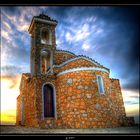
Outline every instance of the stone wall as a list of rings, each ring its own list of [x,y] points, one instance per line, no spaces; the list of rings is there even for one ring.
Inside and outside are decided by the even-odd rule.
[[[43,85],[48,84],[54,85],[55,88],[56,86],[55,81],[56,77],[54,76],[47,76],[49,77],[45,76],[37,76],[36,79],[36,85],[37,91],[36,95],[37,99],[36,101],[37,113],[37,117],[39,126],[41,127],[45,126],[44,127],[52,127],[52,126],[54,127],[53,123],[55,119],[54,118],[50,118],[44,119],[43,116],[42,105],[43,107],[42,101],[43,89]],[[56,94],[56,99],[58,98],[57,95],[59,94]],[[46,126],[47,124],[48,122],[49,124],[50,125]],[[57,99],[56,101],[56,106],[57,104]]]
[[[98,71],[80,71],[76,72],[73,72],[62,75],[58,77],[57,78],[57,92],[58,96],[59,112],[58,119],[62,120],[64,124],[65,122],[65,127],[70,128],[94,128],[99,127],[97,128],[104,127],[116,127],[118,123],[116,119],[114,119],[110,111],[111,110],[108,99],[109,90],[106,85],[108,84],[109,79],[109,75],[106,73]],[[105,87],[105,93],[101,95],[98,92],[98,87],[96,77],[96,75],[102,75]]]
[[[120,84],[118,79],[110,79],[110,94],[109,98],[110,100],[110,104],[112,107],[111,106],[112,110],[111,111],[114,117],[114,118],[118,119],[118,124],[122,125],[123,121],[124,119],[125,121],[126,116],[125,109],[123,101],[123,99],[121,91]]]
[[[22,118],[21,113],[22,100],[21,96],[22,98],[21,93],[20,91],[20,95],[17,97],[16,110],[16,125],[21,125]]]
[[[115,79],[110,79],[108,73],[100,71],[85,71],[81,71],[71,72],[58,76],[35,76],[31,78],[30,77],[26,78],[26,79],[22,77],[22,85],[20,90],[21,92],[20,96],[17,99],[17,122],[21,121],[21,100],[24,95],[25,109],[25,126],[31,127],[35,127],[56,128],[92,128],[111,127],[115,127],[127,125],[128,126],[133,123],[132,119],[126,118],[125,110],[123,102],[119,80]],[[57,114],[55,118],[43,118],[42,109],[42,90],[44,84],[50,84],[54,86],[56,93],[56,114]],[[101,75],[103,79],[104,85],[104,94],[98,94],[98,86],[96,76]]]
[[[24,96],[25,104],[26,102],[25,109],[25,126],[30,127],[54,128],[104,128],[109,127],[130,126],[134,122],[132,118],[127,118],[125,112],[121,91],[119,80],[115,79],[110,79],[108,73],[100,71],[81,71],[74,72],[70,72],[59,76],[35,76],[26,80],[24,79],[24,83],[23,90],[21,87],[21,93],[17,100],[17,104],[18,108],[17,110],[18,114],[17,117],[17,121],[21,120],[20,112],[21,110],[21,97]],[[56,93],[56,118],[43,118],[42,109],[42,90],[44,84],[50,84],[54,86]],[[97,82],[96,75],[101,75],[103,79],[105,91],[104,94],[98,94],[98,86]]]
[[[35,78],[33,78],[31,79],[30,77],[26,76],[23,73],[22,79],[22,83],[20,89],[20,94],[18,98],[17,99],[17,119],[18,117],[17,121],[17,125],[20,120],[21,122],[21,112],[22,96],[24,99],[24,125],[28,127],[38,127],[37,114],[36,116],[37,112],[36,114],[37,111],[36,106],[36,89],[35,87],[36,83]]]

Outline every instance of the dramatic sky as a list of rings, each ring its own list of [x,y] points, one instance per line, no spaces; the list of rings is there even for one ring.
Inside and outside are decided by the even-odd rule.
[[[54,19],[58,21],[58,24],[56,28],[56,37],[57,49],[62,50],[67,50],[72,52],[78,55],[84,55],[88,56],[92,58],[101,64],[110,69],[110,77],[120,79],[120,83],[122,88],[122,92],[126,110],[127,116],[135,116],[136,120],[138,119],[139,111],[139,31],[138,8],[130,6],[124,7],[114,6],[108,6],[73,7],[60,7],[54,6],[42,7],[38,6],[31,7],[1,7],[1,52],[1,117],[2,123],[14,123],[16,114],[16,98],[19,94],[19,88],[21,73],[25,72],[30,72],[30,64],[29,66],[30,58],[30,37],[28,32],[28,28],[30,24],[33,17],[43,12],[47,14]]]

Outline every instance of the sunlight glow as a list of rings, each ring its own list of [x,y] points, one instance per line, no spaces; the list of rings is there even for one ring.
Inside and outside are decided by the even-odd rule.
[[[1,88],[2,86],[1,91],[1,115],[0,113],[1,124],[14,124],[16,120],[16,99],[19,94],[19,87],[21,76],[22,75],[16,75],[18,76],[11,77],[5,76],[1,77]]]
[[[139,116],[139,91],[134,91],[126,90],[122,89],[122,93],[125,109],[127,117],[128,116]]]

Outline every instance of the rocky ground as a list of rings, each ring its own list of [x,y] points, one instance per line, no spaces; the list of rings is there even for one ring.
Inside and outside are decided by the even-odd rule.
[[[8,134],[136,134],[140,135],[140,130],[139,126],[127,127],[111,128],[101,128],[85,129],[47,129],[33,128],[29,128],[13,126],[6,126],[2,125],[0,128],[0,131],[1,135]]]

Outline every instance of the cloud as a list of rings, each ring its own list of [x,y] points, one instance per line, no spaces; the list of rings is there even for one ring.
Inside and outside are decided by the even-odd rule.
[[[8,32],[7,32],[3,30],[2,29],[1,34],[2,38],[4,38],[9,42],[12,40]]]
[[[45,10],[43,9],[47,7],[45,7],[41,6],[43,7],[8,7],[2,8],[2,14],[10,20],[13,25],[17,27],[17,30],[22,32],[23,31],[27,31],[28,26],[29,27],[32,17],[41,13],[42,10]]]
[[[7,41],[7,39],[3,38],[2,41],[1,57],[2,59],[2,65],[12,65],[10,64],[14,65],[18,63],[18,64],[23,65],[24,63],[28,64],[30,59],[29,56],[30,51],[29,53],[30,48],[26,48],[26,44],[27,45],[26,43],[30,43],[29,42],[29,41],[27,37],[25,36],[20,36],[20,38],[18,39],[16,39],[17,35],[14,40],[14,36],[12,39],[11,37],[11,41]],[[24,43],[22,43],[23,41]]]
[[[23,31],[28,31],[29,25],[31,24],[21,23],[20,26],[17,26],[17,29],[22,32]]]
[[[88,17],[86,20],[86,22],[91,23],[91,22],[95,22],[97,19],[97,17],[95,16],[90,16],[92,17]]]
[[[97,29],[95,33],[98,34],[103,33],[103,29],[99,28],[100,29]]]
[[[138,104],[138,102],[134,100],[134,102],[131,98],[132,101],[125,101],[125,104],[131,104],[129,105]]]
[[[125,105],[128,105],[139,104],[139,90],[134,90],[130,89],[132,90],[128,89],[130,90],[126,89],[122,89],[122,93]]]
[[[9,76],[1,76],[1,110],[14,109],[16,108],[16,99],[19,94],[19,86],[20,84],[21,76],[22,75],[19,74],[12,76],[13,75]]]
[[[21,68],[19,66],[7,65],[6,66],[2,66],[1,71],[2,75],[5,76],[13,76],[21,73]]]
[[[76,35],[74,36],[76,37],[75,40],[77,41],[82,40],[86,38],[90,35],[89,26],[90,25],[86,24],[80,26],[82,27],[75,31]]]
[[[3,21],[2,24],[4,24],[5,28],[8,28],[6,29],[11,30],[11,28],[10,24],[9,24],[5,21]]]
[[[140,114],[139,109],[139,102],[140,96],[139,98],[140,94],[139,96],[139,90],[122,89],[122,92],[124,104],[126,113],[126,116],[131,116],[131,117],[133,116],[134,118],[136,123],[139,123],[139,118],[138,120],[139,116],[139,112]]]
[[[74,38],[68,31],[65,36],[66,36],[66,40],[69,42],[71,42],[75,39]]]
[[[131,76],[129,77],[125,79],[124,78],[124,83],[122,85],[124,86],[122,87],[129,90],[130,88],[130,90],[133,89],[139,89],[139,81],[138,77],[136,78],[134,77],[133,81],[132,79],[131,81]],[[135,77],[137,75],[138,74],[134,75]]]
[[[66,37],[66,41],[71,42],[77,42],[85,39],[90,35],[89,26],[88,24],[82,24],[84,25],[79,25],[79,27],[78,28],[71,26],[73,27],[70,27],[69,31],[71,32],[67,32],[65,36]]]
[[[83,50],[86,51],[87,51],[91,48],[90,45],[86,44],[83,44],[82,47]]]

